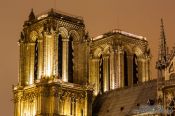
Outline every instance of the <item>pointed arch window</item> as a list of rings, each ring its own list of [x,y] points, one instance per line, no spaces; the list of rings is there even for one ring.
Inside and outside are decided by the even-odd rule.
[[[69,48],[68,57],[68,82],[71,82],[72,84],[73,80],[73,51],[74,53],[73,48],[73,40],[72,36],[70,36],[69,41],[69,45],[68,50]]]
[[[100,75],[99,80],[100,82],[99,81],[100,85],[100,91],[102,94],[104,90],[103,85],[103,59],[101,54],[99,64],[99,73]]]
[[[37,73],[38,71],[38,40],[36,40],[35,43],[35,54],[34,67],[34,80],[36,80],[38,75]]]
[[[62,76],[62,45],[63,47],[62,43],[63,44],[62,40],[62,36],[60,35],[59,34],[58,41],[58,72],[61,78]]]
[[[133,60],[133,84],[137,84],[138,82],[138,62],[137,57],[134,53]]]
[[[125,50],[124,53],[124,85],[127,86],[128,86],[128,65],[127,54]]]

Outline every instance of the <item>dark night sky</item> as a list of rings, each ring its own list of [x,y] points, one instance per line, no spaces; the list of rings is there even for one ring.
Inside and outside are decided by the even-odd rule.
[[[42,13],[54,7],[58,10],[79,16],[83,17],[85,21],[86,27],[92,37],[96,36],[116,28],[132,33],[139,35],[145,36],[149,42],[152,54],[151,70],[152,72],[151,76],[156,79],[156,70],[154,69],[155,65],[155,60],[157,56],[158,45],[158,41],[160,37],[160,18],[163,17],[164,21],[167,40],[170,47],[175,46],[175,40],[174,42],[175,34],[175,1],[173,0],[110,0],[56,0],[56,5],[54,4],[54,0],[0,0],[0,40],[0,54],[1,52],[0,62],[0,116],[13,116],[13,111],[12,92],[12,84],[17,84],[18,72],[18,64],[19,54],[17,42],[20,36],[20,31],[22,30],[22,26],[25,20],[27,20],[31,9],[34,8],[35,13],[38,14]]]

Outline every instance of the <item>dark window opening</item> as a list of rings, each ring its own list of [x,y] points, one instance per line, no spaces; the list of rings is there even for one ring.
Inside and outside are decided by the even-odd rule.
[[[110,80],[111,81],[110,78],[110,58],[109,56],[108,63],[108,79],[109,81],[106,83],[108,83],[108,87],[110,91]]]
[[[81,116],[84,116],[83,109],[81,109]]]
[[[128,86],[128,67],[127,54],[128,53],[124,52],[124,85],[127,86]]]
[[[137,84],[138,82],[138,66],[137,57],[134,53],[133,60],[133,84]]]
[[[100,65],[99,64],[100,67],[99,68],[100,80],[99,79],[100,83],[100,91],[102,94],[104,90],[103,85],[103,59],[101,54],[100,59],[100,63],[99,61]]]
[[[69,47],[68,60],[68,82],[71,82],[72,84],[73,80],[73,39],[71,36],[69,39]]]
[[[124,107],[122,107],[121,106],[120,111],[123,111],[124,109]]]
[[[35,55],[34,68],[34,80],[36,80],[38,75],[37,76],[38,68],[38,41],[36,39],[35,46]]]
[[[61,35],[59,35],[58,40],[58,72],[60,77],[58,78],[62,78],[62,39]]]

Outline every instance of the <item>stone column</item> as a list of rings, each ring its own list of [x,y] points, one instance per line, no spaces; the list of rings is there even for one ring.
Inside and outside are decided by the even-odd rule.
[[[117,48],[114,53],[114,64],[115,68],[114,66],[115,72],[115,88],[119,88],[124,86],[124,55],[123,51],[122,51],[120,46],[117,46]]]
[[[44,49],[44,62],[43,60],[44,64],[44,68],[43,66],[44,70],[44,76],[48,78],[53,75],[53,67],[54,61],[53,63],[54,57],[53,58],[54,54],[54,36],[53,35],[49,35],[45,33],[44,36],[44,47],[43,45]]]
[[[41,86],[37,88],[39,89],[38,90],[39,92],[37,98],[37,114],[36,112],[37,115],[35,116],[40,116],[41,114],[46,112],[46,105],[48,105],[48,102],[47,104],[45,94],[47,90],[46,91],[45,87]]]
[[[25,67],[26,65],[25,71],[26,69],[26,85],[30,85],[34,83],[34,67],[35,53],[35,43],[27,43],[27,48],[25,49],[27,49],[26,53],[27,51],[26,55],[27,53],[26,58],[26,64]]]
[[[84,112],[84,116],[88,116],[88,96],[86,91],[85,95],[86,94],[84,99],[85,101]]]
[[[53,75],[57,77],[58,77],[58,35],[56,35],[58,34],[54,35],[54,57],[53,70]]]
[[[90,80],[92,84],[95,84],[94,93],[96,96],[99,92],[99,75],[100,77],[99,72],[99,59],[98,58],[95,58],[91,59],[90,63],[91,61],[90,68]]]
[[[149,67],[150,64],[149,59],[146,59],[145,64],[145,76],[146,80],[144,81],[149,81],[150,79],[150,65]]]
[[[29,64],[30,60],[30,46],[26,43],[25,42],[25,46],[24,49],[25,47],[24,54],[24,60],[25,58],[24,63],[24,85],[29,85],[30,74],[29,76],[30,72],[30,62]]]
[[[62,40],[63,44],[63,48],[61,49],[63,49],[62,56],[63,61],[61,62],[63,62],[62,65],[62,78],[64,82],[68,82],[68,44],[69,40],[67,38],[63,38]]]
[[[51,91],[50,104],[51,104],[50,107],[50,113],[57,114],[58,114],[58,106],[59,108],[58,104],[58,100],[57,93],[58,93],[57,88],[53,86],[53,88],[52,86],[50,93]]]
[[[25,69],[24,64],[25,66],[24,62],[25,64],[24,51],[25,53],[24,48],[24,43],[23,42],[19,42],[20,50],[20,55],[19,59],[20,57],[19,62],[19,69],[18,80],[19,86],[23,86],[25,84],[24,80],[25,82],[24,77],[25,79],[24,74],[24,69],[25,71],[24,67]]]
[[[109,75],[110,71],[109,73],[109,56],[105,55],[103,57],[103,87],[104,85],[103,89],[104,87],[104,92],[107,91],[109,91],[109,77],[110,79]]]
[[[81,115],[80,112],[79,99],[76,99],[76,114],[75,112],[76,116],[80,116]]]
[[[120,66],[119,64],[120,68],[120,87],[124,87],[124,51],[122,50],[120,50]]]
[[[84,116],[92,116],[92,92],[88,90],[86,91],[85,100],[85,105],[84,112]]]
[[[43,73],[43,40],[40,40],[39,38],[38,43],[38,69],[37,74],[38,72],[37,77],[37,79],[41,79],[41,77]]]
[[[58,108],[59,112],[59,115],[63,115],[64,111],[64,101],[63,98],[62,100],[60,96],[59,105],[59,110]]]
[[[145,74],[144,76],[145,72],[145,69],[143,60],[140,58],[137,59],[138,63],[138,82],[144,82],[145,80]]]
[[[114,55],[114,50],[111,50],[110,57],[110,90],[115,89],[115,66],[116,68],[115,63],[116,62],[114,57],[115,53]]]
[[[75,111],[75,101],[73,97],[71,101],[71,107],[72,105],[71,110],[71,114],[72,116],[76,116]]]
[[[21,116],[22,115],[21,112],[22,114],[21,109],[21,98],[16,98],[14,102],[15,109],[14,110],[14,116]]]
[[[141,58],[139,58],[138,63],[138,71],[139,77],[138,75],[139,81],[140,82],[145,82],[146,80],[146,63],[145,59]]]

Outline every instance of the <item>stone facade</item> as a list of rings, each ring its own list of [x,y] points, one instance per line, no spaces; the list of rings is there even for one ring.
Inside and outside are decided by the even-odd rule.
[[[166,45],[164,30],[161,32],[162,36],[161,41],[161,50],[156,66],[159,78],[157,80],[153,80],[150,76],[150,50],[146,38],[116,29],[93,38],[92,39],[86,31],[83,18],[58,12],[52,9],[50,11],[37,17],[32,10],[27,21],[25,21],[19,42],[20,51],[18,84],[13,88],[14,98],[14,116],[93,116],[108,116],[143,115],[152,115],[169,114],[165,111],[170,111],[174,110],[175,88],[174,89],[175,77],[175,49],[169,54],[165,51]],[[163,112],[152,112],[153,108],[150,111],[151,105],[163,106]],[[142,110],[146,107],[150,110]]]
[[[79,116],[92,116],[92,103],[93,89],[88,82],[88,75],[87,70],[88,60],[87,60],[89,48],[87,47],[88,43],[87,41],[88,37],[85,31],[85,26],[82,19],[72,16],[56,13],[53,9],[45,14],[36,17],[33,11],[29,14],[29,20],[24,23],[24,27],[21,33],[21,37],[19,41],[20,52],[19,69],[19,76],[18,85],[14,87],[14,94],[15,116],[66,116],[70,115]]]

